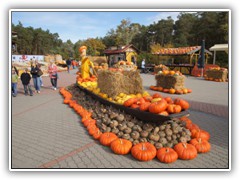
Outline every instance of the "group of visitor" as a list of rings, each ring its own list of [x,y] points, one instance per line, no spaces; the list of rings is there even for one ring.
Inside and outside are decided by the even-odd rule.
[[[73,69],[77,68],[78,64],[76,60],[72,59],[74,60],[67,59],[66,62],[67,66],[67,70],[69,74],[70,72],[70,71],[71,65]]]
[[[24,94],[27,95],[33,96],[33,91],[30,83],[31,79],[33,79],[33,83],[35,91],[35,92],[40,94],[41,88],[43,86],[43,82],[42,78],[43,72],[41,69],[41,65],[36,60],[34,64],[31,60],[30,64],[31,62],[30,73],[28,68],[25,68],[24,72],[21,74],[20,79],[23,85],[24,89]],[[52,89],[55,90],[57,89],[57,79],[59,78],[58,75],[57,70],[58,72],[57,66],[51,61],[49,66],[48,67],[48,72],[52,86]],[[19,78],[19,72],[15,66],[12,66],[12,93],[13,97],[16,97],[17,95],[17,86]]]

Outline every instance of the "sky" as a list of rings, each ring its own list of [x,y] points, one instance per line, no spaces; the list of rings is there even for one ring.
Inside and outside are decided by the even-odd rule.
[[[179,15],[179,12],[153,12],[149,11],[141,12],[132,12],[134,11],[126,12],[115,12],[117,11],[109,12],[98,12],[86,12],[80,11],[76,12],[72,11],[57,11],[41,12],[34,11],[30,12],[16,11],[12,11],[12,23],[16,25],[20,22],[22,23],[24,27],[42,28],[44,30],[48,30],[52,33],[58,33],[60,38],[65,42],[69,39],[74,43],[80,40],[84,40],[88,38],[104,37],[110,29],[115,29],[120,24],[122,19],[129,19],[133,23],[138,23],[142,25],[149,25],[162,19],[165,19],[169,16],[171,16],[173,20],[177,20],[177,16]]]

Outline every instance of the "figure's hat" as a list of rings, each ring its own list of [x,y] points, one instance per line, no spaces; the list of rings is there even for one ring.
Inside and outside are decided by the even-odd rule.
[[[86,46],[81,46],[79,49],[79,51],[81,54],[84,49],[86,50],[88,48]]]

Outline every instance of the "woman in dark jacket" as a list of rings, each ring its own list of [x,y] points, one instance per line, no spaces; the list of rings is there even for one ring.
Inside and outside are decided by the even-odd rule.
[[[31,74],[33,79],[34,87],[38,94],[39,93],[40,93],[41,84],[40,83],[40,77],[39,73],[40,71],[39,67],[35,64],[36,65],[31,64]]]

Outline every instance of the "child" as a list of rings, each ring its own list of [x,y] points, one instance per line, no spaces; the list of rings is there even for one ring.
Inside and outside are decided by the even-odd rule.
[[[12,70],[12,93],[13,97],[16,97],[17,95],[17,90],[18,76],[16,73],[16,72],[13,68]]]
[[[28,74],[28,70],[26,67],[25,72],[24,71],[21,75],[21,80],[24,87],[25,95],[28,95],[28,89],[30,93],[30,96],[33,96],[33,94],[30,83],[31,77],[29,73]]]

